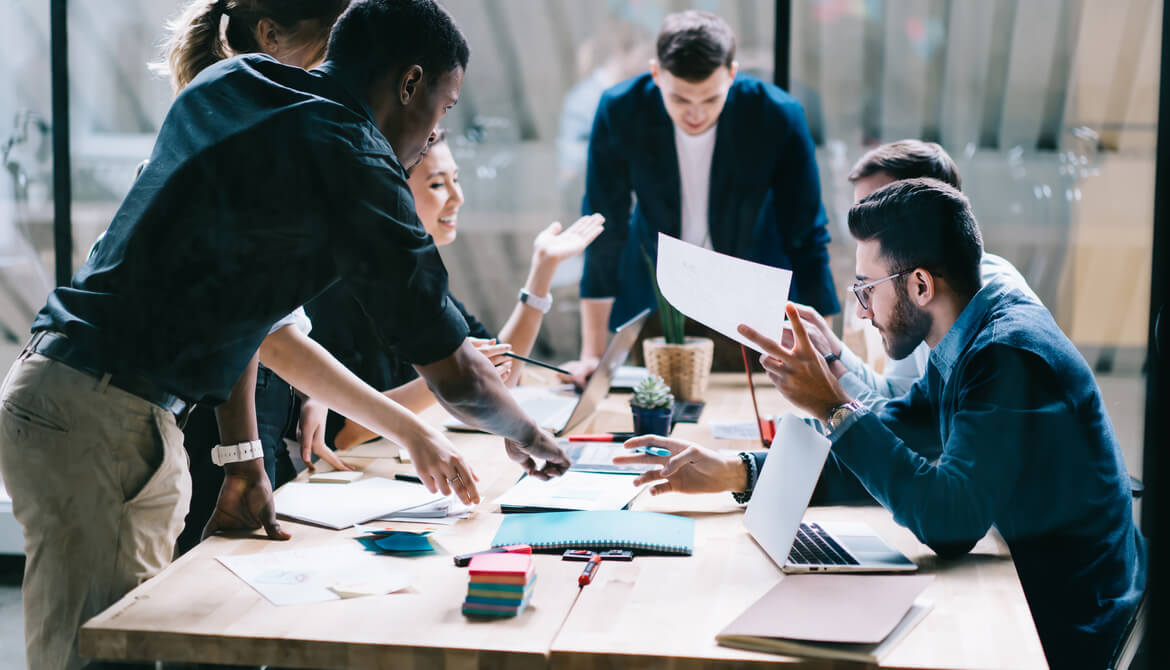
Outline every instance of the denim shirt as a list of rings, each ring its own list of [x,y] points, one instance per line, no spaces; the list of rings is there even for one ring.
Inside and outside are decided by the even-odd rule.
[[[833,454],[899,522],[942,556],[965,553],[994,525],[1007,542],[1051,667],[1103,667],[1146,587],[1146,549],[1134,522],[1127,470],[1096,382],[1086,362],[1040,302],[1017,288],[995,283],[977,293],[931,353],[926,373],[904,396],[875,411],[864,409],[852,415],[833,434]]]

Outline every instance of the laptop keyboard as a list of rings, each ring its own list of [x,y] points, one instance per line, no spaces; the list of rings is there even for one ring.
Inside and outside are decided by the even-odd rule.
[[[789,555],[789,562],[798,565],[858,565],[857,561],[826,532],[816,523],[811,524],[801,523]]]

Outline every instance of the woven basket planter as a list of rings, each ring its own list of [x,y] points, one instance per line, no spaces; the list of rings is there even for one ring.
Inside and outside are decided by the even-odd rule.
[[[687,337],[682,345],[667,345],[662,337],[643,340],[643,353],[645,364],[650,374],[662,376],[677,401],[695,401],[702,400],[709,383],[713,360],[714,342],[710,338]]]

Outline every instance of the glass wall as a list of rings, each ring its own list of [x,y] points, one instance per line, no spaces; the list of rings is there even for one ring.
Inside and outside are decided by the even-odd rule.
[[[957,161],[988,250],[1013,261],[1096,371],[1131,471],[1140,474],[1145,355],[1148,324],[1161,14],[1162,2],[1135,0],[1101,3],[1078,0],[998,0],[977,3],[948,0],[798,0],[793,3],[792,91],[803,103],[817,141],[826,202],[834,228],[834,273],[840,283],[852,276],[853,250],[845,225],[852,193],[846,178],[852,163],[872,145],[903,138],[921,138],[940,142]]]

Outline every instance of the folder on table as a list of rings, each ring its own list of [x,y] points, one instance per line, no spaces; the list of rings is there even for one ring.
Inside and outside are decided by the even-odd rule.
[[[621,549],[639,552],[676,555],[689,555],[693,554],[694,521],[690,518],[659,513],[628,511],[576,511],[512,515],[505,517],[492,543],[493,547],[517,544],[528,544],[536,551],[556,552],[566,549],[587,549],[594,550]]]
[[[874,664],[879,663],[929,611],[930,602],[918,598],[934,578],[929,575],[912,575],[801,574],[785,576],[779,583],[716,636],[716,641],[724,646],[798,656],[852,660]]]

